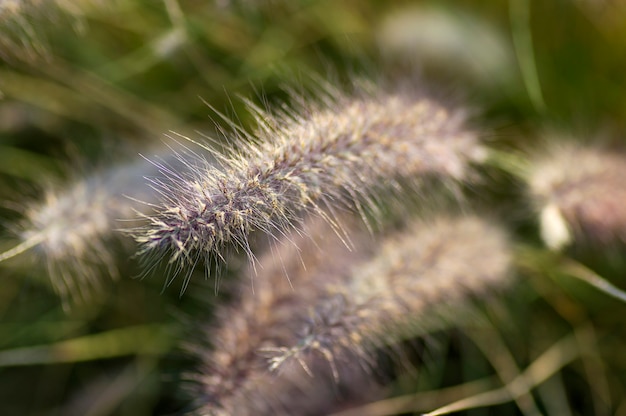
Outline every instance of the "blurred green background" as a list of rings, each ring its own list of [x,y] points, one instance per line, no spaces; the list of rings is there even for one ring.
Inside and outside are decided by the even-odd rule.
[[[626,3],[607,0],[501,1],[169,0],[133,1],[121,0],[31,1],[0,0],[0,252],[16,244],[14,232],[26,206],[41,198],[43,190],[161,143],[171,130],[202,141],[202,135],[224,140],[219,129],[232,130],[216,110],[248,129],[253,121],[241,96],[266,107],[290,100],[285,87],[315,92],[315,75],[345,86],[358,77],[387,78],[414,76],[452,101],[466,103],[489,142],[501,149],[525,149],[555,130],[583,139],[624,141],[626,129]],[[186,399],[177,391],[181,374],[194,364],[179,349],[199,323],[209,322],[213,305],[225,300],[199,270],[184,295],[179,297],[179,281],[165,289],[159,275],[137,280],[141,269],[128,246],[119,247],[121,280],[107,281],[92,301],[64,311],[51,285],[41,258],[30,251],[0,264],[0,415],[125,415],[178,414],[188,409]],[[578,355],[560,366],[554,359],[548,380],[532,390],[531,397],[542,415],[626,415],[626,305],[568,277],[588,267],[623,288],[626,267],[620,247],[603,250],[573,249],[562,255],[546,252],[538,241],[535,221],[522,201],[523,186],[504,172],[493,172],[489,189],[519,241],[519,286],[485,309],[484,322],[436,334],[421,347],[419,376],[400,376],[390,386],[389,397],[414,398],[383,403],[378,414],[416,414],[478,392],[471,389],[446,392],[444,388],[498,375],[511,380],[558,341],[572,339]],[[513,401],[464,412],[473,415],[533,414],[530,406]],[[431,390],[443,394],[430,401],[413,393]]]

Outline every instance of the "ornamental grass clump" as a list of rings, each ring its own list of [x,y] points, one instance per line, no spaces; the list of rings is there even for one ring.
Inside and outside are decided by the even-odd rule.
[[[625,166],[626,95],[621,87],[626,71],[626,1],[501,2],[272,0],[262,1],[0,0],[0,415],[297,415],[358,416],[423,414],[590,415],[625,414],[626,371],[624,325],[626,257]],[[113,165],[131,146],[135,159]],[[151,147],[162,139],[168,149]],[[546,135],[546,125],[561,129]]]
[[[424,335],[434,321],[453,318],[444,311],[451,308],[457,312],[475,296],[483,296],[510,283],[511,252],[506,232],[479,217],[439,216],[430,220],[411,223],[402,231],[389,235],[379,242],[359,226],[345,226],[346,233],[354,237],[355,246],[349,250],[328,224],[313,221],[313,232],[287,235],[280,244],[261,257],[253,289],[249,279],[243,279],[235,291],[238,297],[232,305],[217,309],[215,325],[204,329],[205,341],[212,345],[210,349],[201,343],[192,347],[202,365],[190,376],[194,381],[192,393],[198,407],[197,415],[314,415],[325,414],[349,404],[364,403],[380,395],[376,352],[393,345],[401,339]]]
[[[184,175],[170,175],[170,181],[158,184],[163,198],[154,211],[145,217],[146,225],[134,231],[135,240],[140,244],[140,253],[157,260],[165,258],[179,270],[181,265],[194,265],[213,256],[221,257],[225,247],[230,245],[245,251],[250,258],[254,257],[249,242],[249,234],[255,230],[274,238],[297,226],[307,213],[315,213],[333,222],[333,212],[349,208],[366,217],[368,212],[376,211],[377,201],[383,190],[399,189],[401,183],[420,184],[426,178],[436,178],[451,182],[468,180],[471,176],[470,164],[485,159],[485,151],[476,133],[466,127],[466,112],[462,109],[450,108],[412,86],[405,85],[394,89],[363,87],[349,95],[327,86],[328,92],[316,102],[301,99],[299,107],[268,113],[254,108],[258,125],[256,132],[241,138],[239,146],[225,155],[212,152],[219,163],[207,163]]]

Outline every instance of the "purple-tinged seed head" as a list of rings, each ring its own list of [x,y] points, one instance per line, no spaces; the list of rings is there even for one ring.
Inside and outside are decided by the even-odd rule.
[[[500,228],[479,217],[440,216],[432,220],[415,222],[402,231],[385,238],[380,245],[360,226],[345,223],[344,228],[355,244],[349,250],[329,225],[318,218],[305,229],[314,231],[285,237],[271,252],[261,257],[253,291],[247,278],[237,286],[238,298],[233,305],[218,308],[215,326],[202,330],[213,347],[210,351],[199,343],[193,347],[202,365],[190,376],[195,382],[192,392],[198,406],[197,414],[226,415],[324,414],[346,402],[363,404],[381,393],[376,388],[376,349],[388,347],[401,338],[423,335],[436,316],[450,318],[451,314],[439,314],[444,309],[465,312],[472,296],[486,297],[489,292],[511,284],[509,272],[511,259],[509,239]]]
[[[408,88],[392,90],[370,88],[349,95],[333,90],[317,103],[303,104],[298,108],[270,114],[254,108],[259,125],[253,140],[243,143],[228,155],[212,155],[220,163],[206,162],[199,156],[188,163],[196,165],[187,175],[171,175],[170,181],[156,184],[162,196],[161,202],[152,214],[145,216],[146,226],[133,232],[141,253],[153,258],[195,265],[200,260],[214,255],[221,256],[224,247],[230,245],[243,249],[253,259],[247,238],[251,232],[258,231],[275,238],[295,227],[309,213],[315,213],[332,221],[328,212],[347,208],[361,212],[375,209],[376,196],[385,188],[397,186],[399,180],[418,185],[426,178],[434,177],[450,181],[467,181],[471,175],[470,164],[484,160],[485,151],[476,134],[465,126],[465,111],[446,107],[433,99]]]

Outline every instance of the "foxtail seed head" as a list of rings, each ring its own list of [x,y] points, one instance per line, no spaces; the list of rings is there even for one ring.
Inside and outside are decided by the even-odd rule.
[[[194,265],[211,253],[220,257],[224,246],[230,244],[243,249],[253,258],[248,242],[248,235],[255,229],[271,236],[277,236],[295,227],[307,213],[314,212],[331,220],[327,212],[348,207],[362,212],[374,207],[377,192],[384,188],[398,186],[398,180],[419,184],[426,176],[458,181],[468,179],[470,163],[483,160],[485,152],[474,133],[465,127],[465,112],[448,108],[429,97],[407,89],[389,91],[374,89],[348,95],[332,90],[322,104],[303,104],[297,110],[268,114],[256,109],[259,126],[255,139],[243,144],[230,155],[215,155],[221,165],[197,163],[195,171],[186,176],[172,175],[171,182],[158,184],[163,200],[153,214],[146,216],[146,226],[133,232],[141,247],[140,252],[154,257]]]
[[[115,166],[69,184],[50,187],[44,191],[43,199],[24,205],[24,217],[16,234],[21,242],[9,251],[0,254],[0,262],[30,250],[42,256],[55,290],[68,307],[70,301],[87,300],[101,285],[102,277],[118,277],[117,262],[111,248],[112,241],[123,236],[120,230],[136,219],[137,212],[144,211],[156,197],[156,193],[146,185],[144,177],[158,174],[155,166],[141,157],[124,165]],[[136,199],[129,198],[132,194]]]
[[[471,297],[508,284],[511,258],[508,240],[500,229],[477,217],[440,217],[432,221],[414,223],[403,232],[385,239],[380,249],[369,238],[359,239],[360,231],[353,234],[356,247],[351,251],[339,243],[328,226],[324,240],[317,239],[317,249],[303,237],[293,239],[300,247],[305,268],[299,265],[296,244],[286,243],[285,248],[261,259],[260,277],[252,294],[247,279],[237,304],[218,312],[219,327],[205,332],[215,347],[212,352],[197,350],[203,364],[197,375],[198,414],[209,415],[324,414],[344,400],[362,403],[372,399],[376,361],[374,352],[404,337],[423,335],[427,329],[423,325],[444,309],[458,311]],[[348,391],[346,396],[336,393]]]

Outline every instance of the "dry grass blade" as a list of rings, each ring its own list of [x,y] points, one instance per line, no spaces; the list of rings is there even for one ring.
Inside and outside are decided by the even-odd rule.
[[[488,391],[450,404],[425,414],[422,416],[437,416],[479,407],[489,406],[508,402],[527,393],[534,387],[542,383],[557,372],[563,367],[578,358],[580,354],[575,336],[571,334],[563,338],[552,346],[539,357],[522,373],[504,387]]]

